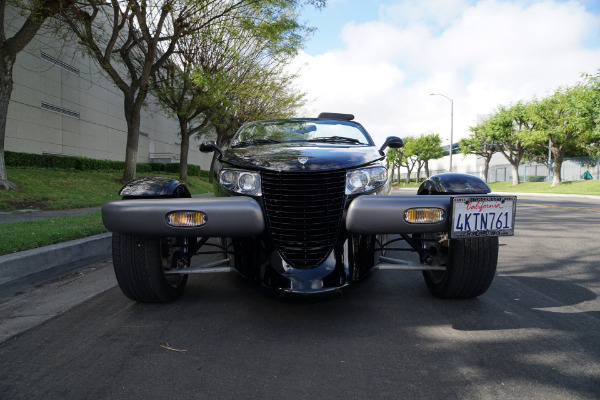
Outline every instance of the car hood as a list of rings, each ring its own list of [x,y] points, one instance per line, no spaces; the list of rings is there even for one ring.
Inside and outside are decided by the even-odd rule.
[[[363,166],[384,158],[374,146],[300,146],[265,145],[225,150],[222,162],[231,165],[245,168],[266,169],[281,171],[315,171],[345,169]]]

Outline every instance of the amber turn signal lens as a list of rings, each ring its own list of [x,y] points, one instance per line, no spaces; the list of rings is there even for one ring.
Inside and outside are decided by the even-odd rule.
[[[198,211],[176,211],[167,214],[166,219],[167,224],[174,227],[198,227],[204,225],[206,222],[206,214]]]
[[[416,224],[424,224],[437,223],[441,222],[445,220],[445,210],[438,208],[413,208],[405,211],[404,216],[406,222]]]

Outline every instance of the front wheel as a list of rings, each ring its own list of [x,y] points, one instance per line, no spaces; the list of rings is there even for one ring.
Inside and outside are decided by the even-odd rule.
[[[141,302],[168,302],[176,300],[183,294],[187,280],[187,275],[181,274],[172,274],[166,275],[164,271],[173,268],[173,259],[177,257],[177,252],[174,252],[167,239],[151,238],[118,234],[113,234],[112,242],[113,254],[113,264],[118,284],[124,294],[130,299]]]
[[[448,254],[445,271],[424,271],[423,274],[427,285],[431,293],[437,297],[449,299],[464,299],[473,298],[485,293],[491,284],[495,275],[497,264],[499,243],[497,237],[485,237],[483,238],[451,239],[449,243]]]

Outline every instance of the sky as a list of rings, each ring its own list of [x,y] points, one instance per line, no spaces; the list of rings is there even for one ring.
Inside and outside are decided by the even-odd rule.
[[[320,11],[308,6],[300,17],[304,23],[317,29],[291,65],[292,71],[298,71],[297,88],[305,93],[308,103],[298,116],[316,117],[322,111],[354,114],[370,133],[377,145],[381,145],[387,136],[405,137],[433,133],[439,133],[445,146],[450,143],[451,106],[453,106],[453,142],[469,135],[469,126],[475,126],[480,118],[493,113],[499,105],[508,106],[519,101],[546,97],[562,86],[571,86],[582,80],[582,73],[597,74],[600,69],[600,0],[515,0],[511,1],[491,0],[328,0],[326,7]],[[430,96],[431,92],[446,96]]]

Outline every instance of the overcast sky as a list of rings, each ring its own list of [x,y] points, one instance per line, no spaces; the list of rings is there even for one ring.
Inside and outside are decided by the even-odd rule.
[[[293,64],[293,68],[302,70],[297,86],[308,95],[309,102],[301,116],[317,116],[320,111],[351,113],[365,126],[379,146],[390,134],[403,137],[435,132],[448,144],[450,135],[450,101],[440,96],[430,96],[429,93],[440,93],[454,100],[454,142],[469,134],[468,127],[476,124],[478,116],[492,113],[497,106],[548,95],[561,86],[572,85],[581,80],[581,73],[596,73],[600,67],[600,1],[517,0],[513,1],[488,0],[474,1],[460,0],[406,1],[386,0],[328,0],[327,7],[320,12],[308,8],[302,18],[317,30]]]

